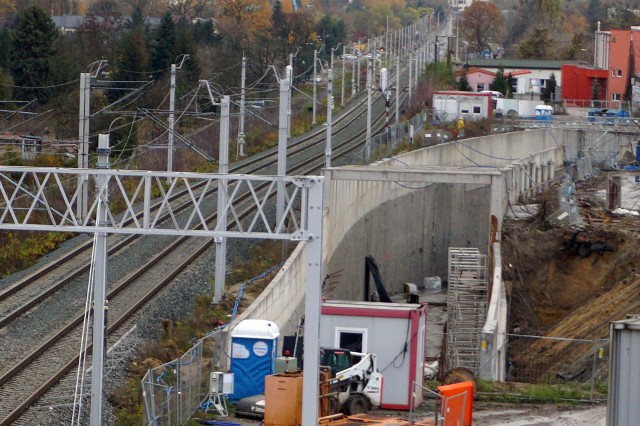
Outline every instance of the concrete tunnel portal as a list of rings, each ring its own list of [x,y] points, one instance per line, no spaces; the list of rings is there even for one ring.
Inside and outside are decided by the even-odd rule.
[[[365,255],[371,255],[377,260],[385,287],[391,294],[402,292],[404,283],[421,283],[424,277],[440,276],[444,282],[447,278],[448,247],[465,247],[478,248],[481,253],[488,254],[491,231],[492,200],[499,199],[501,174],[498,170],[477,167],[399,167],[386,166],[348,166],[326,170],[326,184],[330,189],[327,194],[325,230],[326,251],[324,274],[334,276],[330,298],[347,300],[364,300]],[[351,200],[349,205],[335,206],[335,197]],[[368,207],[368,196],[384,202]],[[347,227],[336,226],[338,222],[352,224]]]

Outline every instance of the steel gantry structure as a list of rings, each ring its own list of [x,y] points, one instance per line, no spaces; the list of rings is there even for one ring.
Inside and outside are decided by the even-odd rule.
[[[318,388],[319,325],[322,276],[322,238],[323,176],[272,176],[108,170],[108,135],[101,135],[98,151],[100,169],[73,169],[26,167],[0,167],[0,230],[17,230],[88,233],[96,234],[96,249],[94,282],[93,361],[91,391],[91,426],[102,425],[103,361],[105,320],[104,315],[107,259],[106,238],[107,234],[130,234],[210,237],[214,239],[239,238],[289,240],[306,242],[307,258],[305,310],[305,332],[307,347],[304,357],[303,407],[303,426],[317,425]],[[225,191],[221,206],[217,204],[217,213],[224,218],[212,226],[205,220],[203,201],[213,188]],[[278,186],[287,188],[282,218],[272,224],[266,209]],[[93,188],[93,200],[85,214],[75,210],[85,188]],[[177,217],[177,204],[185,205],[184,199],[176,202],[174,194],[186,189],[186,203],[190,212],[186,221]],[[239,213],[240,203],[253,206],[253,216],[241,221]],[[123,200],[124,210],[113,210],[108,200],[116,198]],[[159,218],[167,212],[171,218],[161,224]],[[141,204],[142,214],[133,207]],[[240,198],[241,192],[250,196]]]

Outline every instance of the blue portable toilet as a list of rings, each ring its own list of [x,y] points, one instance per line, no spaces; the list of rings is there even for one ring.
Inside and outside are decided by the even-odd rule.
[[[277,325],[273,321],[249,319],[241,321],[231,333],[231,371],[234,375],[234,392],[229,399],[236,401],[246,397],[265,393],[265,376],[275,373],[275,362],[279,332]]]

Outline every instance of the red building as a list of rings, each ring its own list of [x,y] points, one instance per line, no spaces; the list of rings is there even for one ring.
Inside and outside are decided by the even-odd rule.
[[[607,80],[608,74],[607,70],[577,65],[567,65],[562,65],[561,76],[562,98],[566,106],[587,107],[592,106],[592,101],[594,98],[594,93],[597,100],[605,101],[607,92]]]
[[[622,100],[630,100],[631,78],[638,69],[640,55],[634,54],[636,50],[640,51],[640,31],[636,26],[629,30],[595,31],[594,65],[562,65],[562,98],[565,105],[584,107],[593,107],[620,108]]]
[[[607,100],[618,101],[625,99],[625,94],[627,94],[630,83],[630,77],[632,73],[631,66],[632,66],[631,55],[631,30],[611,30],[609,41],[609,61],[607,69],[609,70],[607,85]]]

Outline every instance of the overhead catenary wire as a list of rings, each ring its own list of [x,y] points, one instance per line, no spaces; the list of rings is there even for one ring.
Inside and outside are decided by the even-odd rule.
[[[71,81],[62,83],[43,86],[22,86],[10,84],[6,84],[0,83],[0,86],[5,87],[24,89],[28,90],[31,89],[35,90],[56,88],[65,86],[75,84],[79,82],[79,78]]]
[[[76,375],[76,382],[74,396],[74,400],[71,425],[73,426],[81,424],[82,413],[84,381],[86,376],[87,353],[90,325],[91,310],[93,295],[93,284],[95,277],[95,267],[98,233],[94,233],[94,243],[92,249],[89,277],[84,312],[82,333],[79,357],[78,367]]]

